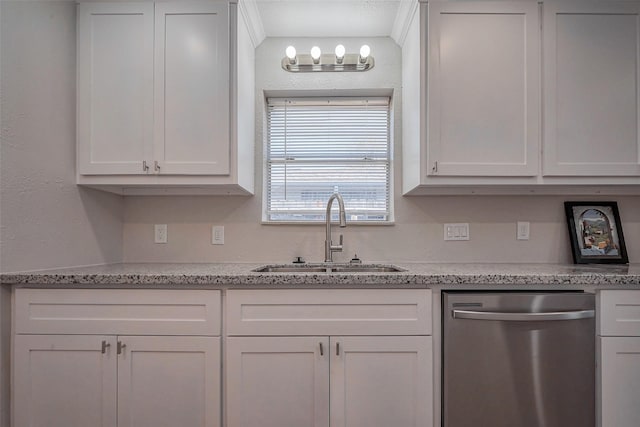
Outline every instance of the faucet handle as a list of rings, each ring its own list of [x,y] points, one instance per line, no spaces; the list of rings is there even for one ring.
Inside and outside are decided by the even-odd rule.
[[[342,252],[343,248],[343,235],[341,234],[339,238],[339,244],[337,245],[331,245],[331,251],[338,252]]]

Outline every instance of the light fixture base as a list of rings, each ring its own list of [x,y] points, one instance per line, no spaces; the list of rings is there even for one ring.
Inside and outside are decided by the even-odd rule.
[[[282,68],[287,71],[292,72],[341,72],[346,71],[350,72],[367,71],[373,68],[375,64],[374,57],[368,56],[364,62],[360,62],[360,54],[345,54],[342,63],[337,63],[335,54],[322,54],[317,64],[315,64],[310,54],[298,54],[296,57],[296,62],[292,64],[288,57],[284,57],[281,62]]]

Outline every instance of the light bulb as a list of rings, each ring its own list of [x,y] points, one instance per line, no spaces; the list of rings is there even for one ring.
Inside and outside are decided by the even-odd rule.
[[[337,63],[341,64],[343,60],[346,52],[345,47],[341,44],[340,44],[336,46],[335,51],[336,59]]]
[[[310,53],[314,63],[316,64],[318,63],[321,56],[321,51],[319,47],[317,46],[313,46],[311,49]]]
[[[362,45],[360,49],[360,62],[363,63],[365,62],[367,58],[370,54],[370,48],[369,46],[365,44],[366,45]]]
[[[295,47],[290,45],[286,48],[285,53],[289,60],[291,61],[295,60],[296,56],[296,51]]]

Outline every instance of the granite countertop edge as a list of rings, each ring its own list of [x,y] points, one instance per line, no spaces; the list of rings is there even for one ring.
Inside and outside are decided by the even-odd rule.
[[[388,263],[403,268],[403,272],[385,273],[260,273],[251,270],[266,264],[250,263],[210,263],[192,264],[136,263],[132,264],[110,264],[85,267],[1,274],[0,281],[3,285],[88,286],[128,286],[132,287],[149,285],[194,286],[271,286],[360,286],[417,287],[443,285],[580,285],[640,287],[640,264],[616,265],[530,264],[484,264]]]

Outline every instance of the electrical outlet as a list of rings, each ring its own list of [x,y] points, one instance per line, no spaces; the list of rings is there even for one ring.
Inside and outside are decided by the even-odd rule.
[[[224,243],[224,226],[212,226],[212,242],[211,240],[212,245],[223,245]]]
[[[154,230],[155,234],[154,241],[157,244],[166,244],[168,240],[168,234],[167,225],[165,224],[155,224],[154,226]]]
[[[470,240],[469,233],[469,223],[452,223],[450,224],[444,224],[444,240],[447,241],[453,240],[457,241],[466,240]]]
[[[519,222],[521,221],[517,222],[517,240],[529,240],[530,234],[530,222]]]

